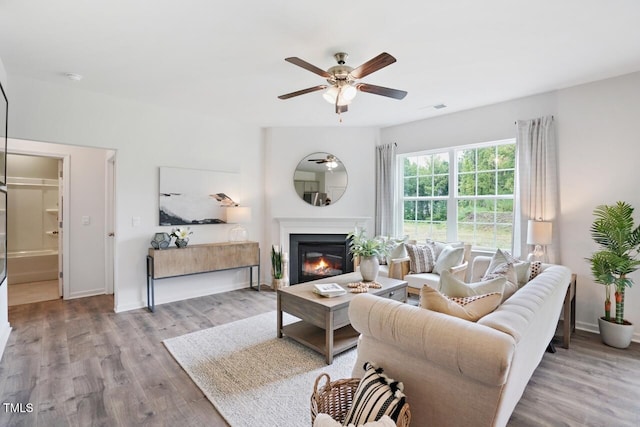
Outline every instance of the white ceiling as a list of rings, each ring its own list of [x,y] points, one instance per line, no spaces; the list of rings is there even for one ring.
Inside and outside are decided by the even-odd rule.
[[[0,0],[0,55],[10,78],[19,75],[105,94],[236,120],[259,126],[385,126],[407,122],[543,92],[640,70],[640,1],[634,0],[483,0],[364,1],[322,2],[275,0],[220,1],[216,0],[29,0]],[[278,100],[276,96],[324,83],[321,77],[284,61],[284,57],[297,56],[325,70],[334,64],[333,54],[341,50],[350,54],[347,64],[355,67],[384,51],[396,57],[398,62],[364,78],[364,82],[409,91],[402,101],[360,92],[340,124],[332,106],[317,92],[286,100]],[[64,72],[81,73],[85,78],[78,83],[65,79]],[[432,105],[446,103],[447,109],[435,110]]]

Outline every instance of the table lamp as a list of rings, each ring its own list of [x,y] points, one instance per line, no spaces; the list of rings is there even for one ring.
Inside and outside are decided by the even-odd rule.
[[[249,207],[229,207],[226,209],[227,213],[227,223],[231,223],[236,225],[229,231],[229,241],[247,241],[247,230],[242,225],[242,224],[251,222],[251,211]]]
[[[548,262],[548,258],[545,251],[545,246],[552,243],[552,222],[529,220],[527,230],[527,245],[535,245],[533,252],[528,255],[527,260],[530,261],[535,261]]]

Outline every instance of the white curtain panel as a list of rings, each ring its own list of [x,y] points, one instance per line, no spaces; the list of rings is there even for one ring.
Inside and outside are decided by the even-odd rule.
[[[517,120],[517,172],[515,194],[515,208],[513,237],[513,256],[525,258],[534,248],[526,244],[527,238],[527,223],[530,219],[547,221],[552,223],[552,244],[546,247],[546,252],[550,263],[559,263],[559,230],[557,226],[559,210],[559,201],[557,147],[556,142],[553,115],[529,120]]]
[[[375,235],[390,236],[395,235],[395,211],[394,206],[396,171],[396,143],[382,145],[376,146],[376,188],[375,211]]]

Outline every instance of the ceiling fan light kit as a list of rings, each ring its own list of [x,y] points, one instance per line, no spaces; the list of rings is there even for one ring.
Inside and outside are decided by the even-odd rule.
[[[356,81],[395,62],[396,58],[385,52],[370,60],[355,69],[345,65],[347,54],[342,51],[333,55],[338,64],[325,71],[297,57],[284,58],[286,61],[312,72],[326,79],[329,85],[320,85],[279,96],[278,99],[287,99],[304,94],[327,89],[323,94],[323,98],[328,102],[334,105],[337,115],[348,111],[348,106],[355,97],[358,91],[370,93],[401,100],[407,95],[406,91],[394,89],[363,83],[357,83]]]

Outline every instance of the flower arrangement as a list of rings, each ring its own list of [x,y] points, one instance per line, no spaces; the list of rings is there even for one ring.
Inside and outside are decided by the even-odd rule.
[[[192,234],[192,232],[189,227],[179,227],[177,228],[173,228],[171,233],[170,236],[174,237],[178,240],[187,240],[187,242],[189,238],[188,236]]]

